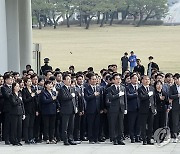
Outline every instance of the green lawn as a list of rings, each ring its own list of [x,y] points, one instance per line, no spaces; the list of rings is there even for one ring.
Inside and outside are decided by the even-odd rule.
[[[81,70],[86,70],[90,66],[94,67],[96,72],[102,68],[106,68],[108,64],[118,64],[120,71],[120,58],[125,51],[129,53],[132,49],[136,53],[137,57],[141,59],[143,64],[147,69],[148,58],[151,54],[155,58],[154,61],[158,63],[162,71],[167,72],[180,72],[180,26],[171,27],[167,26],[141,27],[133,27],[117,26],[100,28],[93,25],[88,31],[83,28],[77,27],[65,28],[67,27],[59,27],[55,30],[51,28],[46,28],[42,30],[33,30],[33,43],[40,43],[42,46],[42,63],[45,56],[50,58],[50,63],[54,68],[59,67],[63,70],[67,70],[70,65],[75,65],[76,71]]]

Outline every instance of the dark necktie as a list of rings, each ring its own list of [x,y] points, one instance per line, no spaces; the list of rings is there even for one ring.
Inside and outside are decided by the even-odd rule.
[[[118,85],[117,88],[118,94],[120,91],[120,89]]]
[[[137,90],[137,86],[135,84],[134,89],[136,92]]]
[[[95,93],[96,91],[96,89],[94,85],[93,90]]]
[[[149,91],[149,87],[146,87],[147,94]]]

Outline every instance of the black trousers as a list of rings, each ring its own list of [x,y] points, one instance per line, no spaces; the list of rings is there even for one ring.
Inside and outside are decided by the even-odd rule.
[[[74,120],[74,131],[73,132],[74,140],[76,140],[80,139],[80,129],[81,117],[78,112],[77,114],[76,112]]]
[[[4,138],[5,142],[9,142],[10,140],[10,129],[11,119],[11,115],[7,112],[3,115],[5,116],[4,121]]]
[[[23,122],[23,132],[24,140],[25,142],[29,141],[33,139],[33,135],[34,123],[35,115],[27,114],[25,120]]]
[[[128,117],[129,131],[130,136],[131,140],[135,138],[138,138],[140,135],[140,126],[139,119],[139,115],[138,111],[128,111]]]
[[[119,111],[119,112],[110,113],[109,115],[109,119],[110,127],[111,128],[110,131],[110,135],[112,140],[122,140],[123,134],[123,129],[124,129],[123,125],[124,113]]]
[[[97,112],[93,114],[87,114],[87,118],[88,130],[88,140],[91,141],[97,142],[98,141],[99,131],[100,116],[101,115]]]
[[[172,117],[173,127],[173,131],[174,135],[177,135],[177,134],[179,130],[179,126],[180,128],[179,124],[180,118],[180,111],[172,111]],[[177,136],[173,136],[175,137]]]
[[[1,111],[0,116],[0,142],[3,138],[3,113]]]
[[[165,127],[166,117],[166,111],[157,111],[157,113],[154,117],[154,133],[157,129]]]
[[[64,142],[67,142],[67,140],[73,140],[73,136],[74,122],[74,114],[62,114],[62,137]]]
[[[21,141],[22,133],[22,115],[11,115],[11,143],[19,143]]]
[[[81,116],[80,127],[80,139],[82,139],[86,136],[87,138],[87,117],[86,112],[85,114]]]
[[[34,125],[34,137],[36,141],[41,140],[42,140],[43,128],[43,122],[41,113],[40,112],[38,116],[35,116]]]
[[[55,125],[56,115],[54,114],[52,115],[43,115],[43,119],[44,129],[43,128],[44,132],[44,140],[50,140],[50,141],[54,140],[55,129]]]
[[[57,113],[56,117],[55,128],[55,136],[58,141],[60,141],[62,138],[62,117],[61,113]]]
[[[154,115],[151,110],[150,108],[149,111],[149,112],[145,114],[140,113],[140,118],[139,116],[140,120],[141,134],[141,136],[143,140],[143,141],[150,140],[152,138],[153,126]],[[146,128],[147,125],[147,130]]]

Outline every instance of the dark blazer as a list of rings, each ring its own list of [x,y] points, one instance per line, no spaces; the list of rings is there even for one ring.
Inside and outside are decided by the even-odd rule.
[[[5,84],[2,88],[1,86],[2,97],[3,95],[4,101],[3,112],[10,112],[11,107],[10,100],[10,96],[12,93],[12,89],[10,88],[6,85]]]
[[[159,72],[159,66],[154,62],[151,63],[153,64],[149,63],[148,65],[148,69],[147,72],[148,74],[150,65],[151,64],[151,69],[157,69]]]
[[[139,87],[138,91],[138,95],[140,102],[140,107],[139,112],[143,114],[147,114],[149,111],[149,109],[150,107],[153,114],[155,113],[156,106],[155,101],[156,103],[155,96],[154,88],[150,86],[149,89],[149,91],[153,91],[153,94],[150,98],[148,94],[148,93],[145,88],[146,87],[142,86],[140,87]]]
[[[180,111],[180,104],[178,94],[177,88],[175,84],[171,86],[169,92],[169,98],[173,100],[172,103],[172,111]]]
[[[36,115],[35,114],[36,110],[37,111],[36,99],[35,95],[34,97],[32,97],[30,92],[29,91],[27,87],[25,87],[24,89],[23,87],[22,93],[22,97],[23,101],[26,114]]]
[[[161,93],[157,91],[155,91],[156,101],[156,107],[157,111],[165,111],[167,109],[167,105],[169,105],[168,100],[168,95],[163,91],[161,91]],[[165,96],[165,100],[161,100],[160,97],[160,95]]]
[[[3,111],[4,99],[3,94],[2,96],[1,87],[0,89],[0,110],[1,114]]]
[[[78,111],[81,112],[85,110],[85,104],[84,93],[84,89],[83,85],[81,89],[79,86],[76,86],[76,90],[78,97]]]
[[[71,86],[70,91],[69,91],[65,85],[63,86],[59,89],[58,95],[58,99],[60,106],[60,112],[63,114],[72,114],[77,113],[77,108],[78,101],[77,94],[73,99],[72,94],[73,93],[78,94],[75,92],[75,88],[72,88]]]
[[[124,95],[120,97],[115,85],[113,85],[109,88],[108,89],[108,95],[110,102],[109,111],[108,109],[109,113],[118,112],[123,112],[124,114],[124,110],[127,110],[127,99],[126,90],[124,86],[120,85],[120,89],[119,90],[125,93],[124,94]]]
[[[137,90],[135,90],[132,84],[130,84],[126,87],[127,97],[127,110],[130,111],[137,111],[139,108],[140,103],[139,100],[137,91],[139,86],[137,86]]]
[[[24,115],[25,114],[24,107],[22,100],[21,101],[22,97],[20,100],[20,97],[13,93],[13,94],[10,95],[10,101],[11,105],[10,114],[13,115]]]
[[[94,92],[91,86],[89,84],[84,90],[84,96],[87,104],[86,109],[86,113],[88,114],[92,114],[97,112],[100,113],[100,110],[103,110],[103,93],[102,89],[98,86],[96,86],[96,91],[100,93],[100,95],[96,96],[95,97]]]
[[[41,92],[39,98],[40,96],[41,110],[42,115],[55,115],[57,110],[58,104],[57,106],[57,101],[55,100],[53,100],[52,96],[46,89]]]

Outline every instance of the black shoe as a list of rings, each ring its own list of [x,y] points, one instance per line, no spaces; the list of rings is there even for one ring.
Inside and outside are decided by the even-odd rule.
[[[29,141],[25,141],[25,144],[29,145],[31,143]]]
[[[126,144],[122,141],[118,141],[118,145],[124,145]]]
[[[95,142],[93,141],[89,141],[89,144],[95,144]]]
[[[142,141],[138,138],[136,139],[135,140],[136,143],[140,143]]]
[[[69,146],[70,144],[68,142],[64,142],[64,145]]]
[[[143,145],[147,145],[147,142],[145,141],[143,141]]]
[[[88,139],[84,137],[82,139],[81,137],[81,141],[88,141]]]
[[[76,143],[72,141],[68,141],[70,145],[78,145]]]
[[[10,142],[9,141],[5,141],[5,145],[10,145]]]
[[[13,146],[18,146],[18,143],[14,142],[16,143],[12,143]]]
[[[150,141],[147,141],[147,144],[149,145],[153,145],[155,144]]]
[[[101,142],[105,142],[105,140],[104,139],[100,139],[97,141]]]
[[[18,146],[22,146],[22,142],[21,144],[19,141]]]
[[[117,141],[115,139],[113,142],[113,145],[118,145]]]
[[[135,143],[135,140],[133,139],[131,139],[131,143]]]

